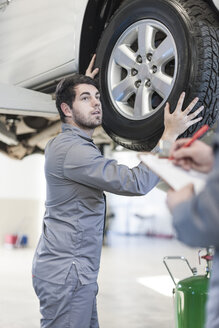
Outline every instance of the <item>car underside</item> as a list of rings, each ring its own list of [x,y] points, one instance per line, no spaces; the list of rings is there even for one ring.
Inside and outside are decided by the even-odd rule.
[[[55,109],[54,99],[55,86],[62,77],[71,75],[77,72],[84,73],[93,53],[97,53],[96,66],[101,69],[98,78],[102,97],[103,111],[103,130],[98,128],[96,141],[100,144],[114,142],[132,150],[150,150],[155,146],[163,131],[163,109],[167,101],[174,107],[181,92],[186,91],[185,107],[194,97],[199,96],[197,107],[203,104],[205,108],[203,120],[186,131],[182,136],[190,136],[203,124],[207,124],[213,127],[217,119],[219,104],[219,22],[217,4],[209,1],[201,0],[156,0],[156,7],[154,0],[111,0],[84,1],[80,16],[81,22],[80,32],[75,41],[76,47],[74,60],[70,63],[65,57],[66,65],[61,65],[57,58],[56,68],[50,71],[47,75],[43,73],[32,80],[28,77],[26,81],[16,81],[16,77],[29,67],[29,62],[20,60],[12,73],[12,68],[7,61],[9,74],[2,75],[8,77],[15,76],[7,81],[2,77],[1,83],[11,83],[12,87],[17,86],[34,91],[33,103],[40,103],[37,94],[44,94],[50,97],[54,108],[49,114],[41,103],[41,110],[30,109],[24,112],[21,107],[14,109],[1,104],[0,99],[0,150],[14,158],[20,159],[33,153],[39,152],[43,153],[47,141],[61,131],[59,117]],[[75,1],[65,0],[66,4],[72,5],[72,10],[78,9]],[[25,102],[25,98],[18,94],[19,103]],[[7,9],[2,10],[0,2],[0,13],[3,17]],[[33,50],[37,47],[30,37],[31,45],[34,44]],[[12,10],[13,1],[7,8]],[[54,10],[58,8],[60,2],[57,2]],[[63,46],[64,50],[66,41],[63,37]],[[58,13],[54,13],[54,23],[56,18]],[[52,61],[52,55],[46,62]],[[9,90],[8,99],[12,98]],[[4,74],[8,68],[4,66]],[[42,66],[46,61],[42,59]],[[35,65],[41,66],[40,62]]]

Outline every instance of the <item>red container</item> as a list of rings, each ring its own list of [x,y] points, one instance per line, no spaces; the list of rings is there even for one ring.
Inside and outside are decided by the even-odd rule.
[[[17,235],[9,234],[5,236],[5,245],[8,246],[14,247],[16,244],[18,237]]]

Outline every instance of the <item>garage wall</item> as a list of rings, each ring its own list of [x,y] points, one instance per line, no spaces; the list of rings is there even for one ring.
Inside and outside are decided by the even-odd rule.
[[[108,194],[108,210],[110,214],[113,214],[114,218],[110,220],[109,230],[120,234],[147,235],[168,237],[172,236],[174,232],[173,230],[170,213],[166,205],[166,192],[165,192],[159,188],[155,188],[147,194],[143,196],[128,197],[111,194]],[[139,162],[138,153],[136,152],[123,149],[122,151],[116,151],[111,154],[113,158],[117,160],[119,164],[124,164],[130,167],[130,168],[136,166]]]
[[[38,221],[41,216],[41,206],[38,200],[24,199],[14,199],[0,199],[1,218],[0,229],[0,236],[1,244],[4,244],[5,239],[5,235],[9,234],[24,235],[28,235],[28,243],[30,247],[34,247],[36,245],[39,234],[39,221]]]
[[[29,156],[20,161],[12,159],[0,153],[0,168],[1,166],[0,175],[0,245],[3,245],[5,241],[5,235],[9,234],[28,235],[29,247],[35,247],[40,233],[43,214],[44,213],[45,191],[44,166],[44,156],[38,154]]]

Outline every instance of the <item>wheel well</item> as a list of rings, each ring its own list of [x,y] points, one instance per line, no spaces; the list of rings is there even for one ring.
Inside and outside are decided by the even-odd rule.
[[[99,39],[104,29],[110,18],[116,10],[124,0],[89,0],[86,9],[82,26],[81,38],[80,42],[79,63],[79,72],[84,74],[93,53],[95,53]]]
[[[82,26],[81,38],[80,42],[79,61],[79,72],[84,74],[92,55],[96,52],[97,45],[102,33],[104,29],[108,23],[111,17],[114,13],[125,0],[88,0],[88,3],[86,9]],[[212,6],[215,12],[218,14],[218,11],[214,4],[212,0],[203,0]]]

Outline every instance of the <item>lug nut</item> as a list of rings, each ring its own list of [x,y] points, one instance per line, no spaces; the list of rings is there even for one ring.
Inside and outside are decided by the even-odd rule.
[[[147,57],[148,61],[151,61],[152,59],[152,54],[150,53],[148,53],[146,57]]]
[[[151,81],[149,80],[147,80],[145,84],[146,87],[150,87],[151,85]]]
[[[141,81],[139,80],[135,82],[135,85],[138,89],[140,87],[141,83]]]
[[[152,68],[153,73],[156,73],[157,71],[157,67],[154,65]]]
[[[142,57],[139,55],[138,55],[136,60],[137,60],[138,63],[142,63]]]
[[[138,74],[138,71],[136,69],[132,69],[131,72],[132,76],[134,76]]]

